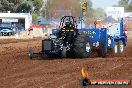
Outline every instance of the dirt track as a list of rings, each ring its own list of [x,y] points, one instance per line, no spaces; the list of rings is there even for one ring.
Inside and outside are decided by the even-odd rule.
[[[82,88],[82,86],[78,83],[80,83],[81,75],[81,68],[86,66],[90,67],[90,78],[93,79],[127,79],[132,80],[132,37],[129,37],[129,40],[128,45],[124,54],[119,56],[114,57],[109,55],[107,58],[100,58],[94,57],[96,58],[78,59],[80,58],[74,59],[65,59],[45,60],[29,60],[27,53],[29,47],[33,47],[34,51],[39,51],[40,49],[41,44],[41,40],[20,41],[18,40],[1,40],[0,45],[0,88]],[[127,86],[91,86],[87,88],[132,88],[132,84],[131,84]]]

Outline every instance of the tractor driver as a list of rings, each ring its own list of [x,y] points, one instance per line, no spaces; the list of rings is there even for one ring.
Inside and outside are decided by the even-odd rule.
[[[75,30],[75,29],[71,21],[67,20],[65,23],[65,26],[61,29],[61,33],[65,33],[65,42],[69,43],[70,45],[72,43]],[[62,36],[62,35],[61,34],[61,36]]]

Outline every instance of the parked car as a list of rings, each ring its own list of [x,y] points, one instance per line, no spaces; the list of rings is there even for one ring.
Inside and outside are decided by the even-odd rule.
[[[0,36],[10,36],[15,34],[15,33],[12,29],[12,28],[5,27],[1,27],[0,30]]]

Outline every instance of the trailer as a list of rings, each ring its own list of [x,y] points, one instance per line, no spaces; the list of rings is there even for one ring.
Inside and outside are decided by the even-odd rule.
[[[44,55],[45,55],[52,58],[55,57],[62,57],[60,58],[67,57],[73,57],[78,58],[76,57],[83,58],[88,58],[91,54],[92,53],[96,51],[98,54],[98,56],[105,57],[110,52],[112,52],[116,54],[121,53],[123,53],[124,49],[127,44],[127,35],[125,31],[124,30],[124,26],[123,19],[121,19],[119,23],[108,25],[106,27],[98,29],[96,27],[94,28],[85,28],[77,29],[77,22],[75,17],[71,16],[63,16],[60,23],[59,29],[53,29],[51,34],[48,39],[42,40],[42,50],[38,53],[34,53],[30,47],[29,51],[29,55],[30,59],[31,59],[37,55],[43,56]]]

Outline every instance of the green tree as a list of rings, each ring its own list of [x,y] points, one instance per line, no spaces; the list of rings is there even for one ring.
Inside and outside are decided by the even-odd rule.
[[[102,8],[98,8],[94,10],[94,18],[98,19],[102,19],[105,18],[105,13],[103,9]]]
[[[24,0],[7,0],[9,1],[15,5],[22,3]]]
[[[33,2],[35,9],[36,12],[39,12],[42,7],[43,4],[43,0],[34,0]]]
[[[16,12],[19,13],[28,13],[31,12],[29,13],[33,12],[33,5],[32,1],[29,1],[25,0],[25,1],[18,5],[17,4]]]
[[[132,12],[132,2],[130,2],[127,7],[126,10],[128,12]]]
[[[127,12],[131,12],[132,10],[132,2],[129,3],[129,0],[119,0],[118,5],[113,5],[113,7],[124,7],[126,13]]]
[[[13,3],[9,3],[8,0],[1,0],[0,3],[0,12],[5,12],[9,11],[14,12],[15,10],[14,4]]]
[[[94,13],[94,9],[92,7],[92,1],[90,0],[88,0],[88,17],[91,18],[92,18]]]
[[[46,12],[51,12],[52,17],[53,16],[57,15],[57,17],[60,17],[62,15],[58,15],[61,13],[57,12],[56,11],[56,10],[61,9],[67,9],[71,10],[72,15],[78,17],[80,16],[80,10],[81,8],[80,7],[81,3],[80,5],[80,0],[76,1],[78,0],[64,0],[66,1],[62,0],[48,0],[47,7],[45,8],[49,11]],[[93,12],[92,4],[91,0],[87,0],[88,2],[88,17],[92,17],[93,13],[92,10]]]
[[[118,6],[124,7],[127,8],[128,4],[128,0],[121,0],[118,2]]]
[[[32,15],[32,21],[35,22],[38,20],[38,15],[34,13]]]

